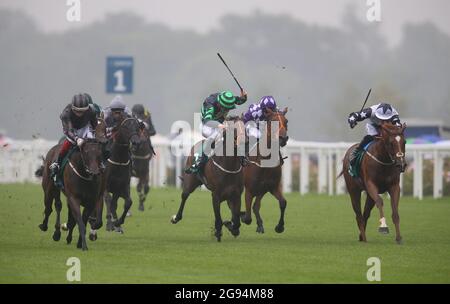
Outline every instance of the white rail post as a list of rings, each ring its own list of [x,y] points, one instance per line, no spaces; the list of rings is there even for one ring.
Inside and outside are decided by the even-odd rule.
[[[342,163],[343,158],[343,154],[344,156],[342,149],[337,149],[336,152],[336,178],[340,173],[342,171],[343,165],[343,161]],[[343,176],[339,177],[341,178],[336,179],[336,189],[336,194],[341,195],[345,193],[345,185]]]
[[[332,196],[334,192],[333,185],[334,185],[333,178],[333,153],[332,149],[328,149],[327,153],[328,161],[328,193],[331,197]]]
[[[282,153],[282,155],[287,156],[282,167],[282,182],[283,192],[288,193],[292,192],[293,191],[292,186],[292,153],[287,148],[283,148]]]
[[[309,192],[309,155],[304,146],[300,150],[300,194],[303,195]]]
[[[413,193],[414,193],[414,197],[418,198],[421,200],[423,197],[423,176],[422,172],[423,168],[423,159],[422,152],[418,151],[414,151],[414,176],[413,178],[414,180],[413,184],[414,188]]]
[[[175,184],[176,188],[180,188],[181,186],[181,180],[178,176],[182,176],[181,167],[182,169],[182,159],[183,159],[182,155],[178,155],[174,157],[176,163],[175,166]]]
[[[326,192],[327,172],[326,173],[327,167],[327,160],[326,155],[324,152],[324,148],[319,147],[317,152],[318,166],[318,193],[324,193]]]
[[[433,177],[433,197],[435,198],[439,198],[443,196],[443,159],[441,154],[436,150],[434,150],[433,153],[434,164]]]

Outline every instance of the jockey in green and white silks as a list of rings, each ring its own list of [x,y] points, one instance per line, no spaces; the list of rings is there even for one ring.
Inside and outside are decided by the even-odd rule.
[[[211,147],[216,138],[224,127],[223,123],[229,111],[236,108],[236,105],[241,105],[245,103],[247,99],[247,94],[242,90],[240,96],[234,96],[232,92],[228,91],[224,91],[220,93],[215,93],[206,98],[202,104],[201,113],[202,123],[201,128],[202,134],[206,139],[202,146],[201,151],[196,151],[194,154],[194,159],[191,167],[185,170],[186,173],[197,173],[201,167],[208,159],[212,155],[212,150],[208,151],[208,147]]]

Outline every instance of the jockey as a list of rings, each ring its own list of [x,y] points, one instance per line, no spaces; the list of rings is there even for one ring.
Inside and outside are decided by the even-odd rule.
[[[190,168],[185,170],[186,173],[196,173],[209,158],[212,151],[204,151],[203,147],[210,147],[215,140],[221,130],[225,127],[223,123],[229,111],[236,108],[236,105],[241,105],[247,101],[247,93],[243,90],[241,90],[241,96],[234,96],[232,92],[228,91],[224,91],[220,93],[216,93],[212,94],[204,100],[201,110],[202,124],[201,126],[202,134],[206,139],[202,146],[202,150],[201,153],[195,153],[193,162]]]
[[[273,111],[278,111],[278,109],[275,100],[272,96],[263,96],[260,101],[249,106],[248,110],[244,113],[243,117],[244,123],[246,126],[247,134],[249,137],[253,137],[258,139],[261,137],[261,133],[257,125],[251,124],[247,124],[248,122],[252,121],[257,123],[266,119],[266,109],[269,109]]]
[[[357,124],[357,122],[362,121],[369,118],[369,122],[366,124],[366,128],[367,134],[363,139],[359,145],[353,152],[351,158],[351,165],[357,154],[358,153],[363,150],[365,146],[373,140],[375,136],[379,135],[379,130],[382,123],[386,122],[390,122],[395,125],[401,126],[398,112],[390,104],[386,103],[379,103],[368,108],[364,109],[360,112],[354,112],[350,113],[348,118],[348,122],[353,129]]]
[[[120,120],[123,115],[129,117],[133,116],[131,112],[124,102],[122,96],[118,95],[114,97],[109,106],[104,109],[103,114],[104,112],[104,117],[107,128],[106,127],[107,136],[110,137],[112,133],[112,129],[117,125],[117,121]]]
[[[152,122],[151,115],[149,111],[141,104],[135,104],[132,108],[132,115],[137,118],[140,123],[143,124],[148,131],[150,136],[154,136],[156,133],[154,126]]]
[[[66,138],[62,145],[56,162],[52,163],[49,167],[51,173],[51,177],[54,178],[55,184],[57,187],[62,188],[62,183],[59,177],[59,170],[63,159],[72,146],[76,145],[81,148],[85,138],[95,138],[94,131],[97,125],[97,118],[95,112],[89,105],[87,94],[78,94],[73,97],[72,102],[65,107],[60,117],[63,127],[63,131],[66,137]]]

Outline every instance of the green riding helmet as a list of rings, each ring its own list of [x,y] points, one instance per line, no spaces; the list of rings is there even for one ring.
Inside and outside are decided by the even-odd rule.
[[[235,105],[236,99],[232,92],[228,91],[223,91],[217,96],[217,100],[221,106],[227,109],[231,109],[235,108]]]

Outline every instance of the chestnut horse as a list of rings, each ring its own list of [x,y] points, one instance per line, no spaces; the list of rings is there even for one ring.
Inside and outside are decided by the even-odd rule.
[[[403,173],[406,167],[405,154],[405,145],[404,132],[406,125],[405,123],[400,127],[387,123],[383,123],[380,128],[380,134],[370,146],[365,153],[361,163],[360,178],[355,178],[349,175],[349,157],[357,145],[354,145],[348,149],[343,160],[343,170],[339,176],[344,175],[346,186],[350,196],[353,209],[356,215],[356,221],[360,232],[359,241],[367,242],[366,233],[366,227],[372,208],[376,205],[379,210],[380,216],[380,220],[379,232],[385,234],[390,233],[384,216],[383,205],[383,201],[379,194],[388,192],[390,197],[392,209],[392,219],[396,229],[396,240],[399,245],[402,241],[399,225],[400,221],[398,209],[400,193],[400,174]],[[364,212],[361,211],[361,192],[365,190],[367,195]]]
[[[251,210],[253,199],[257,197],[252,208],[257,220],[257,227],[256,232],[260,233],[264,233],[263,221],[260,215],[261,200],[268,191],[278,200],[280,209],[280,216],[279,221],[274,230],[278,233],[284,232],[284,215],[287,202],[283,195],[281,183],[282,169],[282,163],[281,154],[278,148],[285,146],[288,140],[287,131],[287,125],[288,121],[285,116],[288,110],[287,108],[280,112],[266,109],[266,119],[267,125],[266,132],[261,134],[266,137],[269,149],[273,143],[278,147],[276,156],[270,155],[263,157],[260,152],[260,147],[258,144],[256,156],[249,156],[250,164],[244,168],[245,201],[246,211],[241,213],[241,218],[242,222],[248,225],[252,223]],[[261,165],[262,161],[271,157],[275,157],[279,159],[278,164],[274,167],[265,167]],[[278,122],[278,131],[277,138],[272,139],[271,122]]]
[[[182,180],[182,191],[180,207],[176,215],[172,215],[171,222],[174,224],[178,223],[182,218],[185,203],[191,193],[198,187],[203,184],[212,192],[212,201],[215,218],[215,236],[218,242],[221,241],[223,225],[227,227],[233,236],[237,237],[240,232],[240,219],[241,197],[243,190],[243,174],[241,162],[241,156],[238,157],[237,148],[245,139],[245,131],[243,121],[236,117],[229,117],[225,122],[225,131],[216,138],[215,149],[215,155],[211,156],[205,165],[202,176],[199,177],[194,174],[183,173]],[[220,203],[226,200],[231,211],[232,215],[231,221],[222,221],[220,210]],[[228,132],[233,132],[234,143],[233,144],[233,156],[227,155],[225,152],[227,146],[226,141]],[[192,163],[194,151],[198,151],[197,145],[203,144],[203,141],[198,143],[191,149],[191,153],[186,162],[186,167],[190,167]],[[216,155],[218,151],[223,152],[222,156]]]

